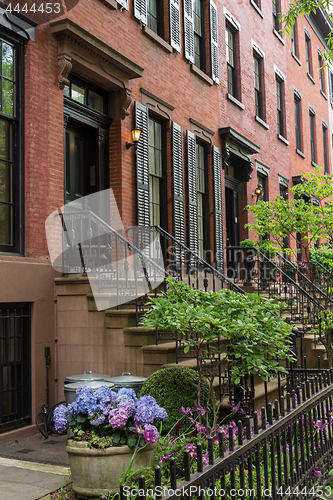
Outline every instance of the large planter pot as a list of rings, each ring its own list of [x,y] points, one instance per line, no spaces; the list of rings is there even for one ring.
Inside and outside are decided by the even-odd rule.
[[[87,442],[78,442],[68,438],[66,448],[69,457],[69,461],[73,483],[73,489],[79,498],[94,500],[99,499],[100,495],[109,493],[113,494],[119,492],[119,483],[118,479],[123,472],[125,472],[133,454],[133,450],[126,446],[114,447],[103,449],[90,448]],[[154,445],[148,445],[142,450],[138,452],[132,465],[133,470],[140,467],[151,467],[153,464]]]

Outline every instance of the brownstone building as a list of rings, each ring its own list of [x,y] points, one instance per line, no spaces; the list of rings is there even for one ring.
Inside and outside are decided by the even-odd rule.
[[[88,370],[115,376],[126,370],[145,376],[161,366],[157,356],[145,365],[139,356],[150,356],[125,338],[123,326],[132,326],[131,320],[96,310],[87,279],[80,274],[64,276],[53,270],[49,259],[44,227],[46,218],[64,204],[112,187],[124,227],[158,225],[219,269],[224,269],[224,245],[236,245],[247,236],[244,225],[247,221],[246,205],[255,203],[254,190],[259,183],[267,200],[286,191],[299,176],[317,164],[331,173],[331,143],[329,125],[330,92],[326,71],[321,68],[320,59],[328,28],[322,11],[310,19],[299,19],[291,40],[280,33],[279,14],[287,5],[286,0],[262,1],[219,0],[215,3],[201,0],[76,0],[49,4],[17,1],[10,12],[7,1],[0,4],[1,81],[0,130],[0,441],[11,440],[20,433],[35,432],[35,416],[46,399],[45,347],[50,347],[50,403],[63,399],[64,377]],[[125,147],[135,126],[144,131],[136,149]]]

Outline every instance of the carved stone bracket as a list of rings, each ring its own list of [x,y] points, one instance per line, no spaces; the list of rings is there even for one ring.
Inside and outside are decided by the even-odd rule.
[[[115,93],[115,101],[114,118],[117,119],[125,119],[125,117],[129,115],[129,111],[127,110],[131,102],[131,89],[127,88],[123,88]]]
[[[224,169],[229,166],[228,163],[229,157],[230,159],[230,149],[226,147],[224,148],[222,148],[222,165],[223,169]]]
[[[80,77],[87,78],[94,84],[102,87],[112,93],[113,101],[110,106],[110,114],[112,118],[123,119],[129,115],[128,108],[131,102],[130,80],[142,76],[143,69],[125,56],[69,19],[58,19],[50,23],[51,31],[58,40],[58,83],[60,89],[64,89],[65,85],[69,83],[68,78],[71,71]]]
[[[58,85],[60,90],[63,90],[66,85],[69,85],[69,82],[68,77],[71,71],[72,67],[72,58],[69,56],[65,54],[59,54],[58,57]]]

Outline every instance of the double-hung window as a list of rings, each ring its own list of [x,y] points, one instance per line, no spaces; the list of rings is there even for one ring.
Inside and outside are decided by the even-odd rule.
[[[319,51],[318,55],[319,73],[320,85],[320,89],[323,94],[325,91],[324,76],[324,72],[322,55]]]
[[[263,88],[262,65],[262,59],[254,50],[254,79],[255,101],[255,106],[256,116],[264,120],[263,97]]]
[[[278,32],[280,28],[280,19],[279,21],[280,13],[280,0],[272,0],[272,5],[273,23],[273,29]]]
[[[228,93],[237,99],[238,99],[238,92],[237,69],[237,58],[236,31],[227,22],[226,29],[226,49],[227,69],[227,73]]]
[[[311,40],[309,36],[305,32],[305,41],[306,55],[307,73],[307,74],[311,76],[312,74],[311,54]]]
[[[193,0],[193,7],[194,45],[194,56],[195,54],[194,64],[200,69],[204,70],[205,66],[204,55],[204,36],[203,38],[204,30],[204,21],[203,0]]]
[[[315,113],[311,108],[309,112],[310,126],[310,134],[311,154],[311,162],[316,164],[316,155],[315,136]]]
[[[149,138],[149,185],[150,209],[150,224],[153,226],[161,226],[161,208],[163,169],[163,143],[162,139],[163,135],[163,124],[151,116],[148,120],[149,128],[148,136]]]
[[[0,251],[22,253],[20,228],[21,226],[21,191],[20,124],[20,113],[19,104],[20,82],[18,74],[19,66],[19,53],[20,47],[8,39],[0,37]]]
[[[302,151],[301,130],[301,100],[299,96],[295,94],[294,97],[294,101],[295,121],[295,129],[296,149],[298,152]]]
[[[205,259],[204,251],[205,249],[205,216],[206,212],[205,208],[205,195],[206,191],[205,172],[205,149],[203,145],[199,143],[196,143],[196,160],[197,182],[197,193],[198,227],[198,251],[199,257]]]
[[[298,52],[297,41],[296,26],[296,22],[293,24],[291,36],[292,48],[292,55],[296,58],[298,58]]]
[[[160,0],[147,0],[147,26],[154,32],[163,38],[163,2]]]
[[[277,110],[277,123],[278,135],[284,137],[285,133],[284,120],[284,113],[283,92],[283,80],[276,75],[276,88]]]
[[[327,140],[328,128],[327,123],[322,122],[323,142],[323,146],[324,166],[324,173],[327,174],[329,173],[328,168],[328,155]]]

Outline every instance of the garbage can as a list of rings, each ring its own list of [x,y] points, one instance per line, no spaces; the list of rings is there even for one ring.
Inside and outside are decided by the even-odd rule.
[[[90,371],[86,371],[82,374],[76,375],[67,376],[65,380],[65,384],[68,384],[78,382],[82,382],[81,386],[82,385],[85,385],[84,382],[89,381],[110,381],[110,377],[109,375],[101,374],[95,374]]]
[[[121,376],[113,377],[110,378],[109,381],[115,384],[114,391],[117,392],[122,388],[130,388],[132,389],[138,394],[142,387],[146,379],[145,377],[141,377],[130,375],[132,374],[128,372],[124,372]]]
[[[81,386],[86,386],[91,387],[94,391],[98,389],[98,388],[102,386],[106,386],[113,390],[115,384],[112,383],[108,381],[99,380],[101,381],[88,381],[78,382],[67,384],[65,384],[64,389],[66,404],[67,405],[74,402],[76,398],[76,390]]]

